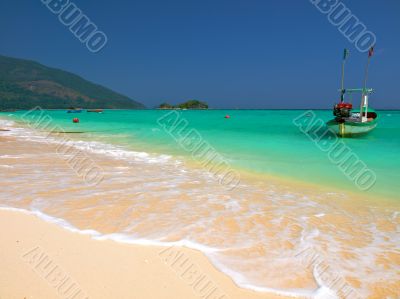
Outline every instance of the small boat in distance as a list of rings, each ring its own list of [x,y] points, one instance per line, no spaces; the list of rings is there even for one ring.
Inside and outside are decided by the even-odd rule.
[[[81,113],[82,111],[82,109],[80,108],[69,108],[71,109],[67,110],[67,113]]]
[[[102,113],[103,111],[103,109],[88,109],[87,112],[94,113]]]
[[[340,103],[336,104],[333,109],[334,119],[327,122],[327,126],[336,133],[339,137],[350,137],[365,134],[376,128],[379,116],[375,110],[369,107],[369,96],[373,91],[373,89],[367,87],[367,82],[370,60],[373,55],[374,47],[371,47],[368,54],[368,61],[365,74],[364,88],[346,89],[344,87],[344,77],[345,63],[349,53],[347,49],[344,50],[342,69],[341,94]],[[349,93],[351,100],[354,93],[361,93],[361,102],[360,109],[353,109],[353,104],[350,102],[345,103],[345,95]]]

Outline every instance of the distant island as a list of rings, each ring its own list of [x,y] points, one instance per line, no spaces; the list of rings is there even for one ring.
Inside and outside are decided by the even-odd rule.
[[[101,108],[104,109],[145,109],[144,105],[127,97],[100,85],[95,84],[84,79],[74,74],[61,70],[48,67],[33,61],[18,59],[0,55],[0,110],[23,109],[29,109],[39,106],[45,109],[67,109],[70,107],[79,107],[91,109]]]
[[[196,100],[189,100],[189,101],[176,105],[175,106],[167,103],[164,103],[159,106],[158,109],[208,109],[208,105],[207,103]]]

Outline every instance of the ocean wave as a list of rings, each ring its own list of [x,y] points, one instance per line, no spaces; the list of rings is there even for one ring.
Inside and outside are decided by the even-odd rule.
[[[103,234],[95,230],[83,230],[79,229],[64,219],[51,216],[44,213],[38,210],[29,210],[20,208],[16,208],[4,206],[0,206],[0,210],[21,213],[35,216],[48,223],[57,225],[70,232],[91,236],[95,240],[110,240],[119,243],[146,246],[169,247],[184,247],[203,252],[216,267],[224,273],[231,277],[238,285],[240,287],[260,292],[268,293],[295,298],[302,298],[327,299],[329,298],[334,299],[338,298],[333,291],[323,285],[315,290],[309,290],[297,289],[287,290],[262,287],[244,283],[239,283],[242,279],[243,275],[240,273],[232,271],[224,265],[219,262],[212,254],[218,252],[224,251],[224,250],[210,247],[194,242],[186,240],[182,240],[174,242],[165,242],[147,239],[137,239],[125,234]]]
[[[15,122],[14,121],[0,118],[0,128],[3,129],[8,129],[12,128],[15,124]]]
[[[162,154],[155,154],[143,152],[139,152],[124,148],[123,147],[96,141],[84,141],[61,137],[53,137],[47,132],[40,132],[27,128],[19,127],[15,127],[15,123],[13,121],[3,120],[3,123],[7,125],[6,128],[12,128],[12,130],[3,135],[11,136],[32,142],[36,142],[48,144],[53,144],[68,147],[72,147],[89,153],[96,154],[105,155],[112,158],[119,159],[123,159],[129,161],[135,160],[152,164],[161,163],[165,163],[171,160],[173,156]]]
[[[108,157],[112,163],[104,163],[105,180],[95,188],[89,188],[75,178],[73,174],[55,165],[48,152],[5,154],[6,158],[25,157],[35,161],[33,166],[26,161],[13,165],[18,176],[0,172],[0,179],[9,186],[0,196],[0,204],[7,205],[1,209],[21,210],[74,232],[90,235],[94,239],[141,245],[168,246],[182,246],[202,251],[217,268],[232,278],[239,287],[293,297],[328,298],[338,298],[338,290],[329,287],[329,282],[297,254],[311,249],[329,265],[332,273],[355,281],[360,286],[356,289],[364,299],[370,294],[369,286],[383,279],[388,283],[395,279],[399,265],[391,262],[390,253],[398,253],[400,222],[397,211],[369,207],[341,193],[321,193],[304,190],[300,192],[271,182],[244,182],[233,191],[228,191],[216,182],[205,169],[190,168],[172,156],[146,153],[96,141],[66,140],[24,128],[13,127],[11,131],[5,133],[28,142],[55,144],[64,144],[94,155],[102,162]],[[301,288],[291,285],[295,280],[304,281]],[[16,209],[11,207],[23,205],[26,209]]]

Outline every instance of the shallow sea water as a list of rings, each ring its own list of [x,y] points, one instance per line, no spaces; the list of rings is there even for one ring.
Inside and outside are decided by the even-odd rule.
[[[378,185],[378,189],[366,194],[351,188],[351,182],[337,174],[322,174],[332,167],[323,155],[312,155],[300,180],[295,180],[297,170],[284,169],[295,159],[305,159],[307,150],[315,151],[300,138],[307,138],[289,127],[286,138],[269,128],[264,134],[270,140],[263,143],[258,126],[247,134],[240,124],[224,124],[215,124],[217,111],[210,111],[210,126],[207,130],[196,126],[197,120],[189,115],[202,112],[183,112],[186,118],[231,164],[233,168],[242,173],[240,184],[232,191],[221,185],[209,171],[193,162],[156,123],[157,118],[134,111],[129,117],[134,124],[114,132],[115,124],[102,123],[113,115],[116,123],[120,123],[130,112],[106,112],[102,115],[79,115],[81,122],[78,127],[70,124],[71,116],[57,110],[50,113],[55,123],[67,131],[80,130],[85,134],[54,134],[25,127],[16,116],[1,121],[0,128],[11,130],[0,132],[0,207],[31,211],[46,220],[56,222],[64,227],[92,234],[94,238],[141,244],[180,245],[203,251],[217,268],[229,275],[239,286],[259,291],[311,298],[346,298],[343,292],[350,288],[355,295],[351,298],[397,298],[400,292],[400,204],[392,194],[398,192],[395,185],[388,193],[378,190],[388,183]],[[86,183],[67,161],[72,157],[72,151],[58,151],[67,137],[69,146],[90,157],[91,161],[101,169],[102,180],[95,186]],[[375,140],[380,138],[377,131],[370,137],[355,141],[354,150],[365,147],[359,143],[375,144]],[[391,147],[381,154],[394,155],[398,142],[391,140]],[[307,172],[319,166],[318,179],[308,179]],[[304,145],[295,147],[300,153],[295,158],[290,155],[292,145],[297,142]],[[398,180],[398,173],[387,171],[387,180]],[[242,136],[239,142],[232,137],[221,138],[227,134]],[[381,166],[376,174],[381,174],[387,165],[373,162]],[[288,161],[284,163],[278,158],[285,154]],[[271,112],[251,112],[262,116]],[[286,143],[287,149],[274,151]],[[346,184],[346,188],[337,188],[338,183]],[[392,168],[399,162],[392,158]],[[326,184],[332,176],[334,183]],[[158,116],[165,111],[155,111]],[[149,118],[156,121],[151,126]],[[88,132],[89,126],[96,132]],[[89,123],[99,122],[95,127]],[[289,138],[296,133],[294,141]]]

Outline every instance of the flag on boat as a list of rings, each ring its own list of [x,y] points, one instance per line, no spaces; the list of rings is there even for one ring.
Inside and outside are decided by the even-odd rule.
[[[344,49],[343,58],[343,60],[346,60],[350,53],[348,49]]]
[[[370,48],[369,52],[368,56],[369,55],[368,57],[372,57],[374,53],[374,46]]]

